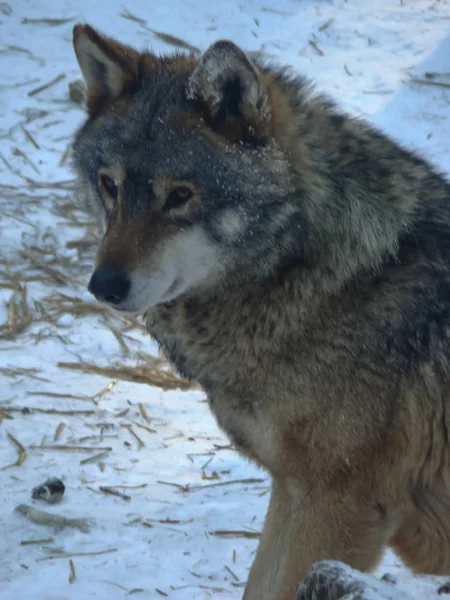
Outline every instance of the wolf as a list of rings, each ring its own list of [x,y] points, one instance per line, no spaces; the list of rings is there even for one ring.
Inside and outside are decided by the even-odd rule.
[[[262,534],[243,597],[247,600],[293,600],[299,582],[317,560],[340,561],[364,572],[375,568],[385,547],[392,546],[410,568],[421,573],[450,574],[450,182],[426,161],[362,120],[347,115],[334,102],[315,91],[313,84],[281,67],[249,55],[229,40],[217,40],[201,56],[173,53],[159,57],[120,43],[81,23],[73,31],[74,50],[87,87],[87,117],[74,136],[73,160],[83,194],[101,220],[102,236],[88,290],[100,301],[121,312],[143,314],[149,333],[182,375],[197,381],[205,391],[213,414],[239,452],[267,471],[272,479],[271,498]]]

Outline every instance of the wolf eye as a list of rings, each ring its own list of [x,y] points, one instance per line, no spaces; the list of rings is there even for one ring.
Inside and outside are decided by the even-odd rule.
[[[102,174],[100,180],[101,185],[106,193],[112,198],[116,200],[118,196],[118,187],[114,180],[108,175]]]
[[[180,186],[173,189],[169,194],[166,200],[164,208],[166,210],[174,209],[180,207],[189,201],[193,194],[192,190],[186,186]]]

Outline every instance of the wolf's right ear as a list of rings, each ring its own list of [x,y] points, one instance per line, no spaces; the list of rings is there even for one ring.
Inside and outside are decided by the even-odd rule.
[[[267,95],[257,68],[242,50],[233,43],[226,40],[221,40],[213,44],[208,48],[191,75],[187,91],[189,98],[202,100],[207,109],[210,117],[215,121],[224,122],[230,118],[240,118],[249,122],[262,122],[267,119],[269,115]]]
[[[78,62],[87,86],[87,108],[89,113],[93,114],[106,104],[119,96],[139,79],[139,53],[131,48],[99,34],[98,32],[88,25],[77,24],[73,30],[73,45]]]

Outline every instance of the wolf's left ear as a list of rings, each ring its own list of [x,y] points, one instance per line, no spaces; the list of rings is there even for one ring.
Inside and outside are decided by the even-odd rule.
[[[201,99],[208,109],[209,116],[217,122],[223,122],[229,117],[243,117],[250,121],[265,119],[268,115],[268,100],[258,71],[244,52],[231,42],[227,41],[218,41],[208,49],[200,60],[190,78],[188,86],[188,97]]]
[[[73,45],[77,59],[87,86],[87,105],[89,113],[94,113],[107,103],[120,96],[123,92],[137,81],[139,76],[139,53],[131,48],[101,35],[94,29],[88,25],[77,24],[73,30]]]

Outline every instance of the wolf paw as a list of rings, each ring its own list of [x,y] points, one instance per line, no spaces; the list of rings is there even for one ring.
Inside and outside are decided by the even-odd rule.
[[[402,592],[393,588],[393,584],[387,584],[378,580],[372,576],[361,573],[352,569],[343,563],[327,561],[322,561],[315,564],[300,585],[297,592],[297,600],[408,600]]]
[[[312,569],[300,585],[297,594],[297,600],[337,600],[346,595],[352,594],[351,600],[363,600],[364,585],[362,582],[350,577],[347,569],[337,563],[323,562],[319,562],[314,565]]]

